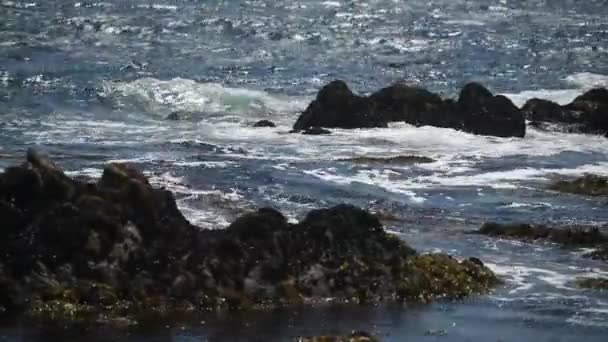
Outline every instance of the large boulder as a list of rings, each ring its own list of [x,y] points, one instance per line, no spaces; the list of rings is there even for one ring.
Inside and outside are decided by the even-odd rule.
[[[496,276],[480,262],[460,261],[445,255],[420,255],[397,237],[385,232],[376,215],[349,205],[340,205],[333,208],[313,210],[297,224],[290,223],[277,209],[265,208],[241,216],[226,229],[202,230],[191,225],[180,212],[170,191],[154,188],[142,172],[127,164],[110,164],[99,181],[68,178],[59,167],[34,151],[30,151],[24,164],[6,169],[0,176],[0,218],[3,236],[0,242],[0,309],[13,316],[24,312],[34,318],[77,321],[97,320],[129,315],[195,312],[225,308],[240,309],[255,306],[294,305],[304,301],[331,298],[344,301],[375,302],[390,300],[425,301],[435,298],[455,298],[487,291],[498,282]]]
[[[294,126],[295,131],[313,127],[330,127],[351,128],[386,127],[388,122],[402,121],[417,126],[431,126],[456,129],[476,134],[503,137],[523,137],[525,133],[525,121],[522,113],[510,100],[503,96],[495,96],[484,87],[476,83],[470,83],[464,87],[457,102],[449,99],[444,100],[440,96],[422,88],[399,83],[382,89],[366,97],[354,95],[343,81],[335,81],[322,88],[317,97],[300,116]]]
[[[311,127],[346,128],[346,129],[376,127],[387,127],[387,122],[373,115],[370,110],[370,103],[366,97],[355,95],[349,88],[345,82],[337,80],[330,83],[323,87],[317,95],[316,99],[311,102],[308,107],[300,116],[293,126],[294,130],[302,130]]]
[[[522,112],[507,98],[501,95],[494,96],[488,89],[477,83],[468,83],[461,91],[457,104],[457,109],[463,119],[463,130],[474,134],[495,136],[502,137],[524,137],[526,130],[525,120]]]
[[[608,133],[608,90],[604,88],[597,88],[588,91],[574,99],[571,103],[563,106],[547,100],[536,99],[532,99],[527,102],[522,109],[525,117],[536,125],[546,123],[559,124],[558,129],[570,132],[607,135]]]

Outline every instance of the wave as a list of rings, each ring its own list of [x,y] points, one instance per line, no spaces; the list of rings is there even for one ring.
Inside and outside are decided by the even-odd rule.
[[[194,113],[200,113],[208,115],[229,115],[244,116],[250,118],[277,116],[299,112],[306,106],[309,100],[276,96],[270,94],[263,91],[241,88],[228,87],[219,83],[200,83],[189,79],[177,78],[169,80],[161,80],[153,78],[144,78],[129,82],[106,82],[103,86],[102,97],[110,98],[123,105],[130,101],[141,105],[150,112],[167,115],[167,111],[180,111]]]
[[[511,99],[515,105],[521,107],[529,100],[533,98],[539,98],[553,101],[559,104],[564,105],[569,103],[585,91],[598,87],[608,87],[608,76],[604,75],[584,72],[582,73],[578,73],[568,76],[563,80],[568,84],[574,86],[574,88],[568,89],[556,89],[552,90],[548,89],[528,90],[522,91],[518,93],[505,93],[503,94]]]

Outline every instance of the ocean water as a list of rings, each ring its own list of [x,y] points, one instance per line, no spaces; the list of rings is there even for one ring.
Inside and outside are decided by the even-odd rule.
[[[608,293],[577,289],[573,281],[584,276],[608,277],[608,265],[581,257],[583,251],[564,250],[550,244],[528,244],[465,234],[487,221],[596,225],[603,228],[608,219],[606,199],[559,194],[546,190],[550,181],[591,173],[608,175],[608,139],[598,136],[545,132],[530,128],[525,139],[482,137],[446,129],[393,124],[387,129],[337,130],[330,137],[287,134],[296,119],[323,84],[337,78],[346,80],[355,91],[364,95],[398,80],[417,84],[446,96],[454,96],[467,81],[479,81],[519,105],[536,96],[566,103],[591,87],[608,86],[608,7],[605,0],[360,0],[344,1],[196,0],[18,1],[0,0],[0,169],[22,161],[26,149],[33,146],[50,155],[71,175],[99,176],[106,162],[129,161],[145,170],[155,184],[174,190],[185,216],[204,229],[221,229],[245,210],[263,206],[277,207],[295,221],[309,210],[345,202],[394,215],[400,220],[388,222],[386,229],[402,237],[418,250],[480,257],[506,281],[494,293],[457,302],[440,302],[425,306],[333,306],[248,313],[214,313],[200,322],[121,330],[95,326],[79,330],[5,323],[0,329],[1,341],[91,340],[158,341],[290,341],[294,336],[369,330],[387,341],[606,341],[608,334]],[[387,157],[413,154],[433,158],[434,163],[411,165],[353,164],[342,159],[360,156]],[[274,120],[276,128],[251,128],[251,124],[260,119]],[[188,114],[184,121],[167,121],[163,118],[176,111]]]

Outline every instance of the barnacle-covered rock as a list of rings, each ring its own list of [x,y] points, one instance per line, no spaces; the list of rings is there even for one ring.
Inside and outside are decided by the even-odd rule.
[[[167,190],[154,188],[140,171],[127,164],[110,164],[98,182],[70,179],[60,168],[34,151],[29,151],[26,164],[10,168],[0,175],[0,219],[4,235],[0,242],[0,310],[12,314],[26,314],[34,318],[77,322],[94,320],[104,322],[116,317],[141,317],[149,314],[162,316],[222,309],[243,309],[314,302],[331,297],[339,301],[366,303],[391,300],[427,301],[436,298],[460,298],[469,294],[486,292],[498,282],[494,274],[480,262],[459,261],[444,255],[419,255],[403,241],[385,231],[376,214],[348,205],[310,211],[299,223],[291,224],[277,209],[265,208],[239,216],[227,229],[205,230],[192,226],[179,211],[172,194]]]

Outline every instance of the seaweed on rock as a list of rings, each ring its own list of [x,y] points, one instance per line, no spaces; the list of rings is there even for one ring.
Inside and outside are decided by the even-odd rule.
[[[586,175],[571,181],[559,181],[551,185],[549,189],[565,193],[570,193],[589,196],[608,196],[608,177],[593,175]]]
[[[292,305],[328,298],[365,303],[390,300],[427,301],[436,298],[456,299],[470,294],[486,292],[498,282],[496,276],[477,259],[460,261],[445,255],[420,255],[398,238],[385,232],[377,217],[366,211],[347,205],[310,211],[298,224],[292,224],[277,210],[266,208],[243,215],[224,230],[202,230],[190,224],[179,211],[172,193],[152,186],[141,172],[126,164],[112,164],[106,167],[101,178],[96,182],[71,179],[57,166],[34,151],[28,151],[27,161],[21,165],[8,168],[0,176],[0,217],[4,238],[0,240],[0,310],[12,314],[23,313],[36,318],[67,321],[85,321],[116,317],[137,317],[144,314],[170,315],[174,313],[221,309],[244,309],[263,306]]]

